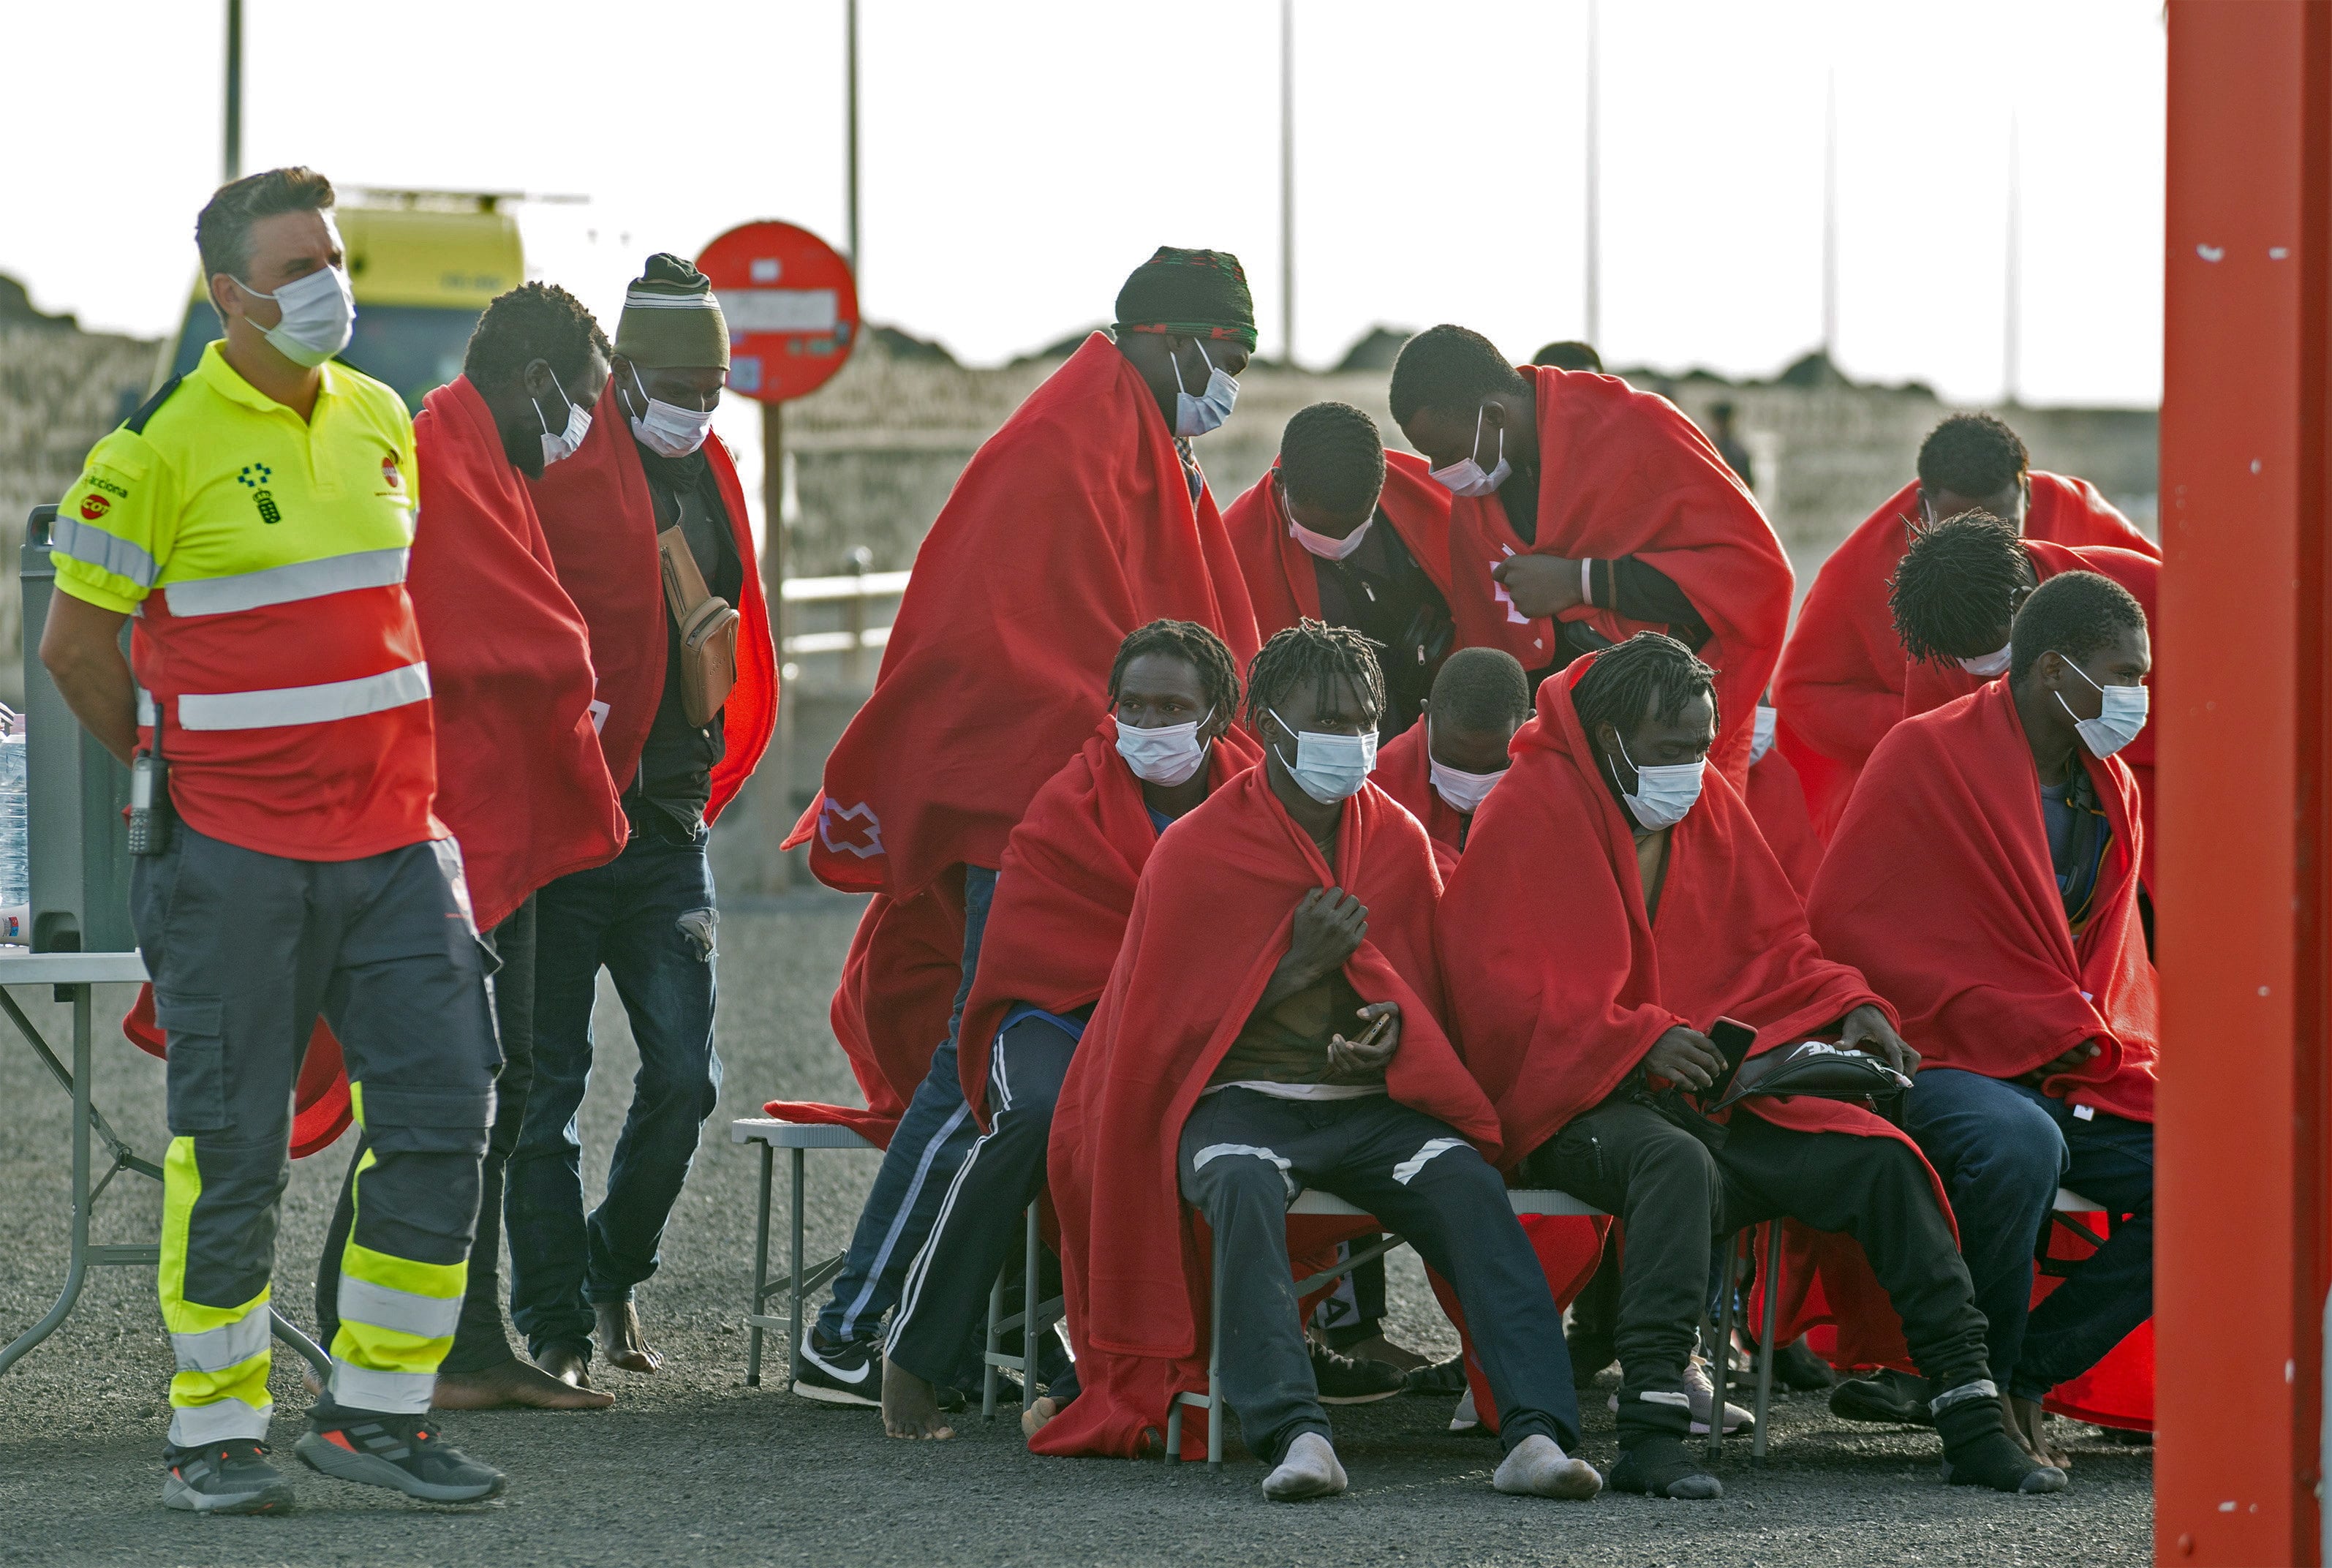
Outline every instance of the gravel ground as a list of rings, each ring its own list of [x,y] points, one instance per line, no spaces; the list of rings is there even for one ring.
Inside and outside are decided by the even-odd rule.
[[[1684,1505],[1608,1495],[1585,1506],[1500,1497],[1488,1488],[1495,1443],[1446,1432],[1447,1401],[1407,1398],[1338,1412],[1339,1447],[1354,1483],[1347,1497],[1296,1509],[1263,1504],[1257,1465],[1240,1455],[1222,1471],[1031,1458],[1009,1417],[941,1445],[886,1444],[873,1412],[823,1407],[743,1382],[755,1160],[727,1142],[727,1122],[779,1091],[806,1099],[855,1095],[825,1023],[827,996],[856,913],[857,901],[815,894],[726,913],[722,932],[723,1100],[666,1238],[664,1271],[641,1290],[641,1315],[670,1367],[654,1377],[607,1373],[620,1402],[605,1414],[464,1414],[447,1423],[455,1440],[511,1475],[510,1496],[478,1510],[429,1509],[292,1467],[301,1507],[281,1519],[203,1519],[161,1508],[158,1478],[169,1359],[147,1268],[99,1270],[66,1326],[0,1381],[0,1562],[208,1564],[488,1562],[509,1565],[616,1563],[1154,1563],[1203,1561],[1776,1564],[2141,1563],[2150,1555],[2152,1454],[2077,1433],[2074,1490],[2060,1498],[2012,1500],[1939,1485],[1933,1434],[1840,1424],[1814,1394],[1777,1400],[1773,1464],[1759,1472],[1742,1450],[1725,1462],[1725,1500]],[[13,1033],[1,1044],[0,1331],[14,1332],[44,1311],[63,1275],[68,1104]],[[283,1218],[278,1296],[296,1320],[310,1321],[311,1269],[342,1164],[338,1151],[295,1165]],[[144,1153],[163,1146],[161,1067],[100,1028],[99,1104]],[[808,1223],[817,1256],[840,1248],[874,1166],[871,1153],[813,1155]],[[602,991],[606,1069],[585,1106],[588,1180],[601,1177],[635,1064],[620,1011]],[[1394,1337],[1423,1348],[1455,1348],[1410,1254],[1393,1267]],[[100,1201],[100,1238],[150,1241],[158,1219],[158,1188],[126,1176]],[[279,1356],[277,1436],[286,1451],[307,1399]],[[1601,1391],[1589,1401],[1585,1457],[1607,1468],[1615,1452]],[[28,990],[21,999],[53,1042],[70,1041],[67,1010]],[[100,992],[100,1018],[119,1018],[128,995]]]

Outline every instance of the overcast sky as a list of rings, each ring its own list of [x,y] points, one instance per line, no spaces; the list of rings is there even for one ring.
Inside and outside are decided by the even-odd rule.
[[[2158,0],[1604,0],[1602,6],[1602,348],[1608,361],[1766,375],[1820,340],[1824,84],[1835,72],[1839,130],[1840,362],[1857,378],[1926,380],[1955,400],[2001,394],[2011,116],[2021,128],[2024,397],[2031,403],[2152,404],[2159,397],[2165,46]],[[1160,243],[1232,249],[1247,264],[1267,349],[1280,344],[1278,1],[861,0],[864,303],[868,317],[941,339],[970,362],[997,362],[1104,318],[1124,273]],[[246,0],[245,167],[307,161],[342,184],[587,194],[590,205],[524,211],[530,272],[572,286],[612,324],[623,281],[651,249],[693,253],[734,222],[779,216],[843,240],[842,0],[702,0],[700,4],[405,0],[392,7]],[[1515,357],[1582,330],[1585,0],[1295,0],[1297,358],[1325,365],[1372,323],[1475,325]],[[91,327],[159,335],[182,310],[193,275],[192,217],[219,177],[222,0],[84,0],[14,9],[0,81],[20,147],[0,183],[0,268]]]

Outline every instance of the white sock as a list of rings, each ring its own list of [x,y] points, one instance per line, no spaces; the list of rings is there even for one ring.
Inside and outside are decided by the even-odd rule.
[[[1328,1439],[1315,1432],[1303,1432],[1294,1439],[1282,1461],[1263,1481],[1263,1492],[1270,1500],[1289,1501],[1340,1494],[1347,1489],[1347,1477]]]
[[[1494,1488],[1503,1494],[1536,1496],[1574,1500],[1591,1499],[1602,1487],[1601,1477],[1585,1461],[1569,1457],[1551,1437],[1536,1433],[1523,1441],[1505,1456],[1494,1476]]]

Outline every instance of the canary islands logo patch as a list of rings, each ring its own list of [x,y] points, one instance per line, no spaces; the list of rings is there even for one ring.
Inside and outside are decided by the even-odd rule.
[[[267,486],[272,477],[272,468],[265,464],[254,463],[244,467],[238,473],[238,483],[253,490],[255,505],[262,521],[269,526],[280,522],[282,515]]]

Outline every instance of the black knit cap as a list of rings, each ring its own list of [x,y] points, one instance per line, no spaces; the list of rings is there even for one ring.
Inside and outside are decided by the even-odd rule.
[[[1206,339],[1237,341],[1252,353],[1258,343],[1251,293],[1241,265],[1234,255],[1225,252],[1163,246],[1130,275],[1115,301],[1116,330],[1165,332]]]

